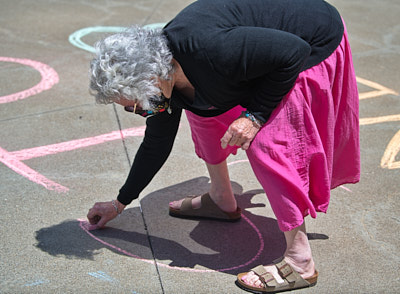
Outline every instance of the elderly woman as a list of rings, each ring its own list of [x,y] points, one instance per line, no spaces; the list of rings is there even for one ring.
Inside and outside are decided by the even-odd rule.
[[[161,30],[146,30],[136,27],[107,38],[97,44],[97,53],[91,64],[91,88],[99,103],[119,103],[127,110],[148,117],[145,137],[136,155],[129,175],[116,200],[97,203],[89,210],[88,219],[93,226],[101,228],[136,198],[162,166],[170,153],[184,108],[191,128],[196,154],[206,162],[212,184],[209,192],[201,196],[188,198],[170,203],[169,211],[172,216],[191,218],[195,217],[235,221],[242,217],[233,194],[225,160],[239,148],[245,149],[255,175],[264,189],[286,240],[287,247],[283,257],[272,264],[260,266],[238,276],[237,284],[248,291],[275,292],[315,285],[318,276],[307,237],[304,220],[308,214],[315,218],[317,212],[327,212],[331,190],[341,184],[358,182],[360,173],[358,107],[358,95],[350,48],[342,19],[336,9],[322,0],[199,0],[188,6]]]

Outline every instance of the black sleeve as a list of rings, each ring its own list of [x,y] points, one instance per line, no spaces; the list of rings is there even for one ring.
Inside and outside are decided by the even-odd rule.
[[[167,111],[148,118],[146,121],[146,129],[144,138],[137,152],[129,174],[125,183],[120,190],[117,198],[122,204],[127,205],[137,198],[142,190],[148,185],[155,175],[160,169],[167,159],[171,151],[179,126],[182,109],[174,109],[170,115]]]
[[[303,65],[311,53],[311,48],[309,44],[298,36],[287,32],[274,29],[258,27],[245,27],[236,27],[220,35],[222,37],[214,40],[213,52],[208,52],[209,55],[213,55],[212,58],[216,70],[233,81],[239,83],[252,81],[255,87],[251,97],[246,98],[243,104],[246,104],[247,109],[263,122],[267,121],[271,113],[277,106],[282,99],[291,89],[294,85]]]
[[[263,64],[271,69],[259,77],[259,86],[255,92],[253,98],[247,108],[258,119],[265,123],[269,118],[272,112],[278,105],[286,94],[288,94],[293,87],[300,72],[301,72],[303,65],[311,53],[311,48],[308,43],[296,35],[282,31],[272,30],[269,41],[274,43],[268,51],[270,64]]]

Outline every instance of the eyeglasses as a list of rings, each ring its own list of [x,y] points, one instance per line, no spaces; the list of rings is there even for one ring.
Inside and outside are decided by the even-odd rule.
[[[170,105],[169,100],[171,99],[167,99],[161,92],[161,96],[156,96],[149,98],[149,101],[152,107],[152,110],[149,110],[137,109],[137,105],[136,102],[134,106],[128,106],[124,107],[125,111],[130,112],[141,115],[143,117],[147,117],[155,115],[163,112],[167,110],[170,111],[169,109]]]

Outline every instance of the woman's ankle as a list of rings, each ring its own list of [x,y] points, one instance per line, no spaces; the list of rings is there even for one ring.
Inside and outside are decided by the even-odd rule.
[[[214,203],[222,210],[226,212],[231,212],[236,211],[237,207],[237,203],[232,191],[224,192],[218,192],[210,191],[209,194]]]
[[[307,278],[313,275],[315,271],[315,267],[310,246],[305,227],[304,223],[291,231],[284,232],[285,237],[287,246],[286,250],[284,254],[285,259],[303,278]]]
[[[312,257],[307,257],[303,256],[294,258],[290,256],[284,256],[286,262],[291,265],[293,269],[299,273],[303,278],[308,278],[315,274],[315,266],[314,261]]]

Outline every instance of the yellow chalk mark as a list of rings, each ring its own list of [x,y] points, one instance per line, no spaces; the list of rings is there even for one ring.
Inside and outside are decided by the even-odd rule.
[[[400,121],[400,114],[396,115],[391,115],[378,117],[364,118],[360,118],[359,123],[360,121],[360,125],[367,125],[380,123],[389,122]]]
[[[400,168],[400,161],[395,161],[395,158],[398,153],[399,155],[400,149],[400,129],[391,140],[388,145],[381,160],[381,166],[382,168],[395,169]]]
[[[396,157],[400,151],[400,129],[391,140],[386,148],[380,164],[382,168],[392,169],[396,169],[400,168],[400,161],[396,161]],[[357,82],[362,84],[370,88],[375,89],[372,91],[359,93],[359,100],[373,98],[381,96],[390,94],[398,96],[400,94],[395,91],[379,84],[359,77],[356,77]],[[360,118],[360,125],[366,125],[382,123],[389,122],[400,121],[400,113],[395,115],[390,115],[378,117]]]
[[[390,94],[394,95],[398,95],[400,94],[393,90],[383,86],[375,82],[370,81],[359,77],[356,77],[357,82],[365,85],[376,90],[372,91],[366,92],[359,94],[359,98],[360,100],[364,99],[373,98],[381,96]]]

